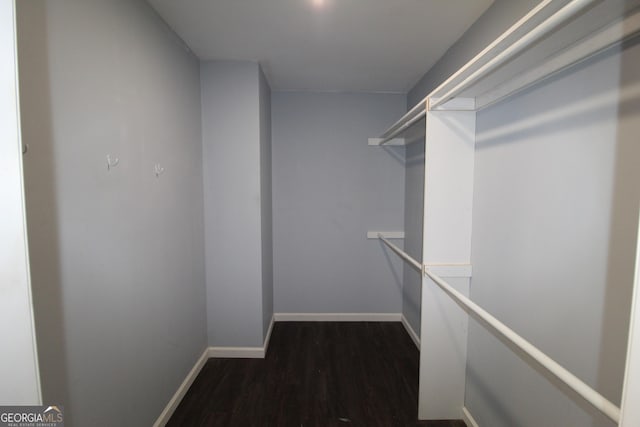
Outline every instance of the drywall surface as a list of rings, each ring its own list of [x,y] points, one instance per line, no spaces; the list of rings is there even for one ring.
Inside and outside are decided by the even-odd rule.
[[[260,149],[261,217],[262,261],[262,297],[263,331],[265,338],[273,315],[273,240],[272,197],[272,166],[271,131],[271,90],[264,74],[260,68],[259,79],[260,98],[259,102],[260,114]]]
[[[525,93],[478,114],[473,217],[473,276],[471,290],[472,299],[615,403],[620,402],[633,274],[638,214],[640,171],[637,167],[640,150],[638,142],[640,102],[640,46],[632,45],[622,53],[608,52]],[[552,383],[475,322],[469,324],[466,406],[481,426],[614,426],[575,396]]]
[[[23,138],[30,148],[24,158],[30,255],[44,404],[64,405],[67,426],[137,426],[152,425],[206,346],[206,326],[201,158],[199,64],[145,2],[136,0],[93,1],[73,0],[57,1],[35,0],[18,3],[18,30]],[[119,165],[107,171],[106,155],[119,159]],[[165,172],[157,177],[153,168],[158,162]]]
[[[214,62],[202,63],[201,68],[204,187],[206,243],[208,333],[210,346],[233,346],[254,347],[263,345],[262,249],[261,150],[259,64],[252,62]]]
[[[405,95],[290,92],[273,92],[272,97],[274,248],[274,273],[275,311],[289,313],[400,313],[402,309],[402,261],[379,241],[366,239],[367,231],[402,231],[404,216],[404,147],[371,147],[367,145],[367,138],[377,136],[403,113],[406,103]],[[402,247],[402,240],[395,240],[396,244]]]
[[[490,43],[539,3],[539,0],[494,0],[493,4],[486,11],[444,55],[434,66],[425,73],[409,92],[407,96],[407,107],[411,108],[420,101],[430,92],[486,47]],[[563,3],[567,0],[559,0]]]
[[[419,132],[415,137],[416,141],[406,148],[405,175],[404,216],[404,227],[405,233],[404,250],[415,259],[422,262],[422,249],[424,198],[425,168],[425,151],[424,132]],[[421,274],[408,264],[404,262],[403,269],[403,294],[402,313],[418,336],[420,336],[421,316],[421,289],[422,285]],[[425,121],[421,120],[414,127],[425,126]]]
[[[30,282],[29,276],[21,151],[18,94],[17,55],[15,48],[16,37],[14,21],[15,6],[13,1],[0,2],[0,61],[3,65],[0,69],[0,85],[3,95],[0,99],[0,198],[2,205],[0,212],[0,282],[0,337],[2,337],[2,363],[0,363],[0,405],[37,405],[41,400]]]

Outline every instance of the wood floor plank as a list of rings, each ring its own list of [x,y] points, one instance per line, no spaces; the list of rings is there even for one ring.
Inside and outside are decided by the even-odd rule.
[[[440,427],[466,427],[462,421],[417,421],[419,352],[399,322],[278,322],[274,326],[266,359],[209,359],[166,426],[259,427],[269,426],[298,427],[394,427],[417,426]]]

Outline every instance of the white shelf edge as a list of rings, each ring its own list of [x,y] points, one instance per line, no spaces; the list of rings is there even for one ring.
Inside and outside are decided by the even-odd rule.
[[[472,277],[472,264],[425,264],[426,267],[435,274],[441,277],[456,278],[468,278]]]
[[[476,98],[471,98],[457,97],[451,99],[443,104],[431,110],[432,111],[476,111]],[[429,98],[429,103],[435,102],[439,100],[439,98]]]
[[[371,146],[402,146],[407,145],[406,142],[405,138],[395,138],[390,140],[384,144],[380,143],[385,139],[381,138],[369,138],[368,141],[368,145]]]
[[[381,234],[383,238],[390,239],[403,239],[405,238],[405,234],[406,233],[397,231],[393,232],[375,231],[368,231],[367,234],[367,239],[377,239],[380,237],[377,235]]]

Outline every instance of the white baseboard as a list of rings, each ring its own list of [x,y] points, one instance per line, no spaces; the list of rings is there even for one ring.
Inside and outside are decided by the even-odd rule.
[[[275,314],[272,318],[262,347],[208,347],[208,354],[209,358],[265,358],[274,324],[275,320]]]
[[[265,357],[269,347],[270,339],[274,325],[275,321],[275,319],[273,315],[272,316],[269,327],[266,334],[263,346],[264,349],[263,358]]]
[[[206,348],[176,392],[174,394],[152,427],[164,427],[171,417],[175,410],[209,358],[264,358],[269,345],[270,339],[274,324],[274,317],[272,317],[265,339],[263,347],[210,347]]]
[[[164,427],[172,416],[175,410],[190,387],[202,369],[209,357],[208,352],[209,349],[205,349],[204,351],[184,380],[172,397],[152,427]]]
[[[276,322],[299,321],[320,321],[343,322],[396,322],[401,321],[402,315],[399,313],[275,313],[274,318]]]
[[[401,321],[405,329],[415,344],[418,349],[419,351],[420,349],[420,337],[419,337],[411,326],[409,322],[403,314],[401,317]]]
[[[462,408],[463,415],[463,419],[467,425],[467,427],[479,427],[479,425],[475,420],[466,407]]]
[[[208,357],[211,358],[264,358],[265,354],[264,347],[208,347]]]

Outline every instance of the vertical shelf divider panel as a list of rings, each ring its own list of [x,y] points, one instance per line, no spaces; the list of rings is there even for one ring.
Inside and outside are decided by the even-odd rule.
[[[470,264],[475,132],[476,111],[428,111],[426,117],[429,130],[425,139],[425,185],[423,235],[423,264]],[[440,290],[432,280],[423,274],[422,282],[421,325],[421,352],[420,356],[419,419],[461,419],[464,400],[468,316],[456,303]],[[455,277],[448,281],[459,291],[468,296],[470,281],[469,277]]]

